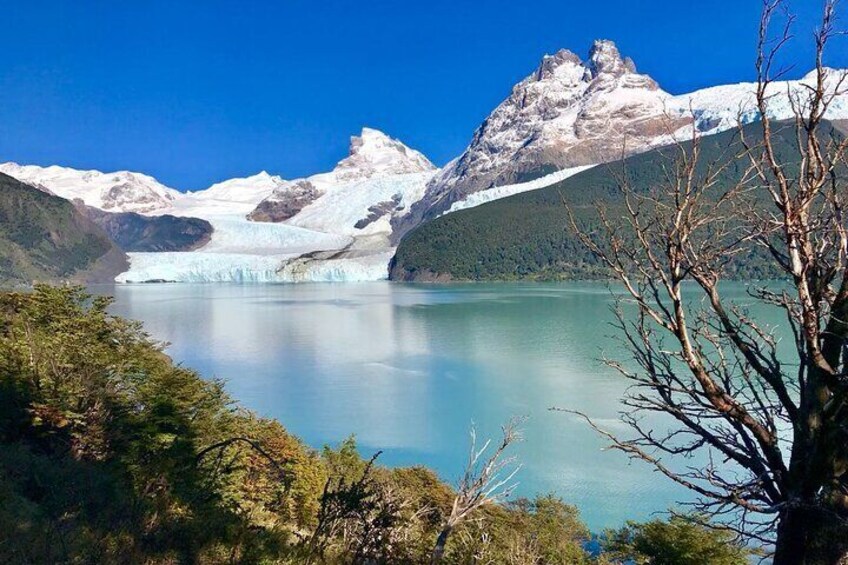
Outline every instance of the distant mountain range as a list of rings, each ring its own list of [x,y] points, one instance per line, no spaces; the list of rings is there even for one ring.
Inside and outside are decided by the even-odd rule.
[[[264,172],[250,177],[227,180],[200,191],[184,193],[165,186],[148,175],[124,171],[111,173],[8,163],[0,164],[0,171],[47,194],[77,202],[77,213],[94,223],[129,255],[130,267],[117,276],[117,281],[248,281],[369,280],[385,278],[397,244],[407,232],[440,216],[559,183],[586,169],[690,137],[696,131],[709,136],[758,119],[751,83],[718,86],[682,95],[668,95],[651,77],[637,72],[634,62],[622,56],[611,41],[595,41],[586,61],[566,49],[544,57],[538,67],[522,80],[478,128],[465,152],[439,170],[422,154],[376,130],[367,128],[351,139],[349,154],[332,171],[290,181]],[[811,76],[775,84],[768,112],[776,119],[791,118],[791,96],[802,93]],[[834,101],[828,116],[831,120],[848,120],[848,95]],[[19,270],[17,280],[51,271]],[[831,81],[841,71],[830,70]]]

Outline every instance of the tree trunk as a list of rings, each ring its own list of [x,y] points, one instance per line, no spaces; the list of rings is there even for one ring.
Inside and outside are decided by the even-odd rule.
[[[441,562],[444,555],[446,543],[452,530],[452,526],[445,526],[438,536],[436,543],[431,556],[431,565],[435,565]]]
[[[815,512],[798,509],[790,509],[781,516],[777,531],[777,540],[773,565],[848,565],[848,523],[834,514],[824,515],[821,510]]]

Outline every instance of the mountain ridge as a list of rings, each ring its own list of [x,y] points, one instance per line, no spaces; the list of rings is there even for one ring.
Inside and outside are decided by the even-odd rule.
[[[607,39],[594,41],[585,60],[566,48],[544,56],[530,74],[513,86],[509,94],[476,130],[465,152],[439,170],[421,153],[375,129],[365,127],[350,139],[349,152],[329,171],[291,180],[263,171],[246,177],[226,179],[199,191],[179,192],[142,173],[83,171],[58,166],[44,167],[0,164],[0,168],[54,194],[108,212],[135,213],[150,217],[175,216],[178,224],[149,226],[132,216],[104,220],[115,236],[139,237],[144,231],[166,240],[149,240],[131,256],[133,272],[121,280],[153,279],[182,280],[369,280],[388,276],[388,262],[405,233],[437,217],[522,192],[541,189],[591,167],[697,135],[712,135],[759,118],[753,103],[754,83],[719,85],[680,95],[666,93],[651,76],[639,73],[636,64]],[[790,97],[803,92],[812,77],[808,74],[798,80],[773,83],[768,114],[777,119],[791,115]],[[200,218],[212,227],[208,238],[186,243],[180,230],[197,230],[187,219]],[[835,99],[828,118],[848,125],[848,95]],[[827,70],[829,84],[843,70]],[[296,271],[285,267],[303,256]],[[122,240],[122,247],[136,251],[131,242]],[[153,250],[169,253],[156,256],[144,254]],[[192,253],[176,253],[186,244]]]
[[[126,257],[99,227],[79,212],[71,202],[24,183],[0,172],[0,282],[7,284],[29,284],[34,281],[43,282],[73,281],[78,282],[108,282],[129,266]]]
[[[610,166],[596,166],[545,187],[439,217],[412,230],[401,242],[390,267],[390,280],[429,282],[528,280],[582,280],[614,278],[608,267],[589,250],[574,232],[572,217],[585,233],[606,233],[597,210],[601,207],[612,223],[629,215],[619,186],[623,170],[631,189],[637,194],[648,194],[652,187],[668,185],[668,167],[678,156],[678,145],[657,148],[631,156]],[[724,165],[719,175],[711,180],[710,192],[704,198],[718,198],[722,191],[737,185],[748,173],[749,163],[738,131],[730,130],[700,140],[697,179],[704,178],[711,163],[720,162]],[[723,278],[754,279],[779,278],[786,275],[776,269],[763,245],[740,245],[727,265]],[[794,126],[789,122],[775,122],[773,141],[777,160],[790,165],[798,160]],[[744,125],[745,139],[754,144],[763,136],[758,124]],[[767,199],[766,192],[751,192],[745,197],[746,205],[768,205],[751,199]],[[630,239],[626,229],[618,235],[624,238],[622,245],[640,245]],[[826,121],[821,128],[822,137],[828,138],[833,134]],[[691,151],[692,140],[680,143],[682,149]],[[846,175],[845,164],[835,174]]]
[[[680,140],[690,139],[695,131],[703,135],[712,135],[759,119],[754,97],[755,83],[741,83],[715,86],[677,95],[666,93],[650,76],[639,74],[633,61],[621,55],[613,41],[597,40],[593,44],[586,62],[568,49],[544,56],[536,69],[513,87],[509,94],[480,125],[463,153],[443,168],[428,185],[424,198],[415,204],[408,215],[395,221],[393,241],[397,242],[411,229],[450,210],[454,204],[476,193],[507,184],[532,180],[558,170],[608,162]],[[801,79],[775,82],[771,86],[768,108],[770,117],[781,120],[792,117],[791,97],[804,95],[804,86],[814,79],[813,73],[807,73]],[[848,97],[844,94],[835,100],[828,114],[829,119],[848,119]],[[826,69],[828,88],[834,88],[844,70]]]

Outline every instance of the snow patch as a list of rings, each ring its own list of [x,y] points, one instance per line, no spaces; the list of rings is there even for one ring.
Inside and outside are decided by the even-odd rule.
[[[175,199],[183,195],[179,192],[163,185],[151,176],[139,173],[124,171],[105,173],[95,170],[79,170],[58,166],[43,167],[32,165],[21,165],[11,162],[0,164],[0,171],[21,181],[69,200],[81,199],[86,205],[112,212],[126,212],[149,213],[169,207]]]
[[[588,169],[595,165],[588,165],[564,169],[524,183],[502,186],[471,194],[463,200],[454,202],[451,207],[446,213],[449,213],[478,206],[495,200],[504,198],[525,192],[541,189],[557,183]]]

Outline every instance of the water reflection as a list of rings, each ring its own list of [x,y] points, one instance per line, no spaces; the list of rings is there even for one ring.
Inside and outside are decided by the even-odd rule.
[[[100,290],[116,294],[115,313],[144,321],[149,333],[171,343],[169,354],[208,377],[224,377],[233,396],[260,414],[279,418],[287,427],[314,447],[337,442],[354,432],[365,452],[383,448],[385,464],[428,464],[446,479],[455,480],[465,459],[468,426],[475,421],[482,435],[496,435],[502,422],[515,415],[529,416],[519,454],[525,466],[520,475],[520,495],[552,491],[580,507],[591,528],[599,529],[663,510],[688,495],[640,463],[630,464],[622,454],[602,450],[604,443],[577,419],[548,409],[555,405],[579,408],[613,428],[625,383],[596,360],[604,354],[622,357],[610,335],[610,295],[603,284],[422,286],[372,283],[335,285],[129,285]],[[742,287],[730,290],[744,298]]]

